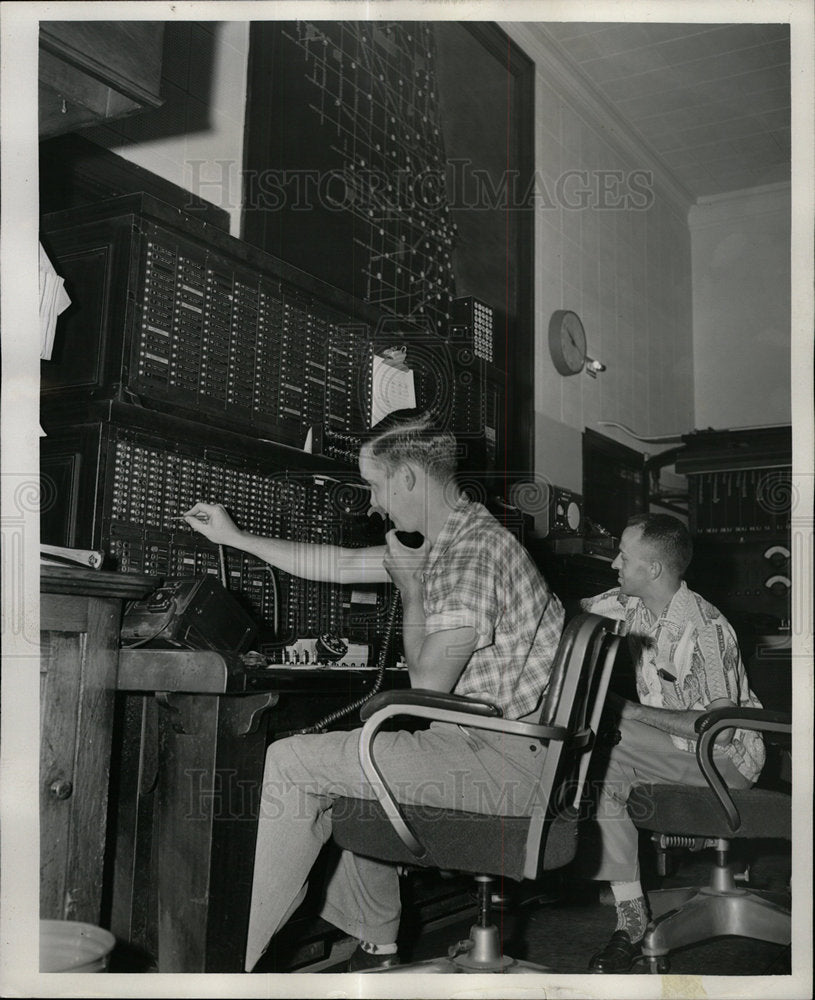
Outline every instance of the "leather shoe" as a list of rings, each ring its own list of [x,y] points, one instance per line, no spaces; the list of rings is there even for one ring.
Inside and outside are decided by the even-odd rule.
[[[601,973],[621,973],[628,972],[636,960],[642,957],[641,941],[632,944],[628,931],[617,930],[612,935],[606,946],[592,957],[589,963],[589,971]]]
[[[363,949],[359,944],[348,961],[348,972],[370,972],[383,971],[400,965],[399,953],[381,954],[372,953]]]

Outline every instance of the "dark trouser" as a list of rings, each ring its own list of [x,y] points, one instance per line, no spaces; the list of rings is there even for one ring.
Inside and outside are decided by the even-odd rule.
[[[669,735],[640,722],[620,720],[621,741],[603,757],[598,749],[595,755],[589,793],[597,807],[593,819],[581,824],[579,856],[580,874],[590,879],[614,881],[637,881],[640,876],[638,853],[639,833],[627,811],[626,802],[630,791],[636,784],[655,783],[680,784],[704,786],[706,782],[698,766],[695,754],[677,748]],[[714,760],[725,782],[731,788],[745,788],[751,785],[723,753],[716,752]]]

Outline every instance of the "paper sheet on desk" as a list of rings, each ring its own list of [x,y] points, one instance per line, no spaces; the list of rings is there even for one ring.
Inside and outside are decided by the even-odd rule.
[[[413,408],[416,404],[413,371],[400,364],[395,364],[387,359],[375,354],[373,358],[372,383],[372,402],[371,423],[372,427],[390,413],[400,409]]]

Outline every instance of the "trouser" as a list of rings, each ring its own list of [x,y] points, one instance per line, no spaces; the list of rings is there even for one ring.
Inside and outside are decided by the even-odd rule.
[[[593,817],[580,825],[579,857],[579,873],[590,879],[614,881],[637,881],[640,876],[638,853],[639,833],[627,811],[626,804],[629,793],[635,785],[649,783],[684,784],[703,787],[706,782],[699,768],[695,754],[676,748],[669,735],[642,723],[630,720],[620,720],[621,740],[606,755],[596,751],[592,766],[589,794],[594,806]],[[721,751],[714,751],[714,761],[728,787],[739,789],[749,787],[752,783],[744,777]]]
[[[286,922],[304,896],[309,872],[331,833],[331,809],[335,797],[375,798],[374,790],[363,775],[358,755],[359,731],[296,736],[271,744],[267,753],[261,797],[245,967],[251,971],[276,931]],[[537,740],[484,732],[436,722],[428,729],[416,733],[380,732],[373,743],[374,754],[385,779],[398,801],[433,807],[451,807],[472,812],[507,815],[528,815],[540,792],[539,782],[545,750]],[[381,945],[395,941],[401,914],[396,866],[343,851],[337,866],[329,876],[321,916],[353,937]]]

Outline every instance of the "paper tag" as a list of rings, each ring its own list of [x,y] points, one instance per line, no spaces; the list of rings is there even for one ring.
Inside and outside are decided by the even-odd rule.
[[[377,602],[377,593],[373,590],[359,590],[353,589],[351,595],[351,604],[364,604],[375,605]]]
[[[374,426],[390,413],[402,409],[416,407],[413,371],[405,367],[397,366],[376,354],[373,356],[371,426]]]

